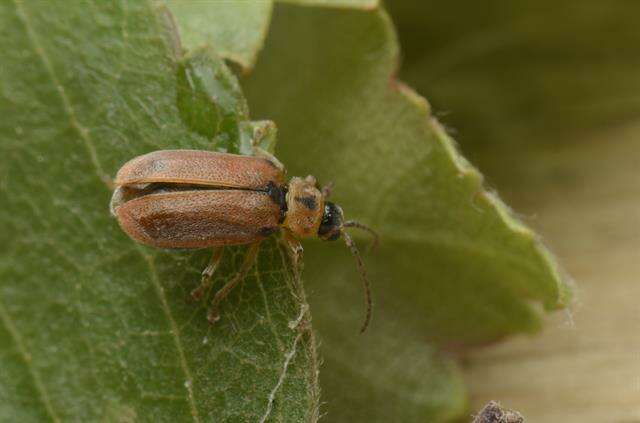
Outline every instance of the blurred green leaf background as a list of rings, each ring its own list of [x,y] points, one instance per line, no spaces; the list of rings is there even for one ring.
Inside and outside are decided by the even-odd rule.
[[[631,1],[551,1],[423,2],[396,0],[386,3],[396,25],[403,53],[398,76],[426,96],[441,121],[454,135],[465,155],[480,168],[491,186],[550,244],[575,282],[575,300],[569,313],[558,313],[548,320],[543,335],[513,339],[499,345],[465,354],[464,374],[475,411],[492,398],[522,412],[528,422],[571,422],[634,421],[640,417],[637,382],[640,372],[636,351],[640,348],[640,316],[637,311],[640,239],[640,181],[637,170],[640,163],[640,73],[640,32],[636,29],[640,5]]]

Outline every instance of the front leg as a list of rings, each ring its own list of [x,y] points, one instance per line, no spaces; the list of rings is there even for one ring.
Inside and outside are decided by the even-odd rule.
[[[216,294],[213,299],[212,303],[207,316],[208,321],[213,324],[220,319],[219,310],[219,304],[246,276],[251,268],[253,267],[256,261],[260,245],[260,241],[257,241],[249,246],[249,248],[245,256],[240,269],[231,280],[226,283]]]
[[[287,244],[290,256],[294,266],[298,268],[302,260],[304,250],[299,240],[288,230],[284,229],[282,232],[283,234],[283,238]]]

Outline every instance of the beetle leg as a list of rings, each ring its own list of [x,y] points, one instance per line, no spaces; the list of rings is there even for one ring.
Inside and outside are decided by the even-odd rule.
[[[222,256],[223,247],[214,247],[212,255],[210,259],[209,263],[202,273],[201,282],[200,286],[195,289],[191,292],[191,296],[195,301],[199,301],[204,295],[211,285],[211,279],[221,260]]]
[[[283,237],[287,244],[294,266],[298,267],[298,266],[302,259],[304,250],[300,242],[291,232],[287,230],[283,230]]]
[[[220,319],[219,310],[218,311],[219,304],[233,289],[240,282],[244,279],[249,271],[254,265],[256,261],[260,243],[259,241],[250,245],[250,246],[245,256],[240,269],[231,280],[226,283],[215,295],[208,313],[207,319],[212,324]]]
[[[267,151],[258,146],[254,145],[252,147],[254,155],[268,160],[281,171],[284,172],[285,168],[283,164],[273,155]]]

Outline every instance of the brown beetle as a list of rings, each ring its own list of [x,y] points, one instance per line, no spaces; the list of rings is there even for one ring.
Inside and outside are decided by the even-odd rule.
[[[342,208],[326,200],[330,192],[329,186],[319,190],[315,177],[311,176],[304,178],[294,177],[285,185],[283,166],[274,158],[266,153],[263,157],[238,155],[196,150],[161,150],[137,157],[128,162],[118,171],[115,182],[116,187],[110,206],[122,229],[137,242],[154,247],[196,249],[214,247],[210,263],[203,272],[202,283],[191,295],[199,300],[208,289],[212,276],[222,257],[222,246],[252,244],[238,273],[215,294],[208,316],[212,324],[219,319],[218,304],[239,283],[254,264],[260,241],[282,228],[284,237],[292,250],[296,264],[303,249],[297,239],[316,236],[323,240],[336,240],[342,236],[355,258],[365,290],[366,316],[361,331],[365,330],[371,318],[371,300],[369,284],[361,257],[353,241],[344,229],[351,227],[363,229],[372,234],[377,243],[377,235],[369,228],[355,221],[344,221]]]

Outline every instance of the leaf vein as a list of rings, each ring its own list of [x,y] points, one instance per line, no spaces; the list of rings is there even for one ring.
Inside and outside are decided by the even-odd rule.
[[[276,395],[283,383],[286,377],[287,372],[291,361],[294,357],[296,353],[297,346],[299,342],[302,337],[303,333],[301,330],[296,336],[293,342],[293,344],[289,352],[285,355],[285,359],[283,365],[282,371],[280,375],[276,384],[271,391],[268,397],[267,409],[266,410],[259,423],[265,423],[269,416],[272,410],[274,401]]]
[[[48,392],[43,382],[35,368],[32,362],[32,356],[29,352],[18,330],[9,314],[2,303],[0,303],[0,319],[13,340],[24,363],[28,370],[39,396],[39,397],[52,421],[56,422],[60,422],[61,420],[53,408]]]
[[[13,0],[19,18],[23,24],[29,40],[34,49],[35,53],[39,56],[46,71],[62,101],[64,111],[69,119],[72,128],[76,130],[82,140],[99,179],[110,189],[111,179],[107,173],[103,170],[97,155],[93,140],[87,128],[82,125],[77,118],[76,113],[66,92],[57,75],[49,58],[41,44],[22,2],[17,0]]]
[[[279,348],[281,352],[285,349],[282,341],[278,333],[272,318],[269,304],[262,280],[260,272],[258,266],[258,260],[255,267],[255,275],[258,286],[261,292],[268,324],[270,329]]]
[[[137,250],[147,263],[152,282],[161,303],[163,311],[169,323],[173,340],[178,354],[178,361],[182,371],[186,379],[185,385],[187,392],[187,397],[193,421],[200,422],[199,414],[196,405],[193,390],[193,378],[187,362],[183,347],[179,328],[174,318],[170,308],[165,294],[164,289],[161,285],[155,265],[152,257],[144,252],[141,247],[136,246]]]

